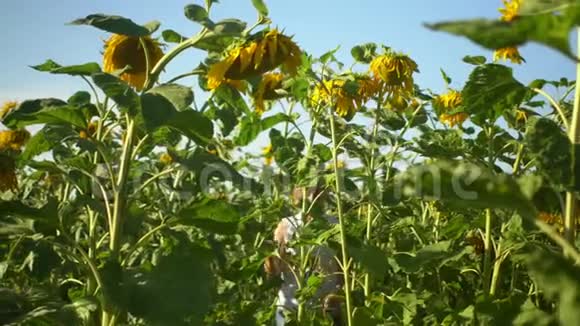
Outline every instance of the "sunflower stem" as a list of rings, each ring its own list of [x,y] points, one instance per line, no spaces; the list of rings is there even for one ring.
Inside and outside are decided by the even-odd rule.
[[[169,62],[179,54],[185,50],[195,45],[205,37],[208,31],[205,27],[196,35],[182,42],[170,51],[165,54],[157,63],[150,72],[149,77],[144,85],[143,92],[145,92],[150,89],[157,80],[160,74]]]
[[[375,173],[375,165],[376,139],[379,124],[381,104],[383,95],[380,93],[378,98],[376,111],[375,114],[375,120],[373,126],[370,142],[371,146],[369,165],[368,169],[369,179],[369,184],[374,181]],[[375,186],[368,186],[369,194],[369,203],[367,207],[366,226],[366,241],[369,246],[371,243],[372,227],[373,203],[375,199]],[[370,304],[370,275],[367,271],[364,276],[364,291],[366,304]]]
[[[483,290],[487,295],[490,284],[491,274],[491,267],[492,243],[491,244],[492,230],[492,212],[490,208],[486,208],[485,211],[485,225],[484,248],[484,254],[483,277]],[[494,136],[493,125],[485,129],[488,139],[488,167],[493,173],[493,140]]]
[[[577,149],[580,145],[580,61],[576,60],[576,73],[577,75],[572,119],[569,125],[569,138],[571,143],[573,156],[573,167],[577,167],[577,156],[576,158]],[[576,195],[574,191],[568,191],[566,194],[566,204],[564,226],[566,239],[574,248],[576,213]],[[580,56],[580,28],[577,28],[577,34],[578,42],[577,56]],[[573,182],[575,187],[577,178],[576,174],[578,171],[573,171]]]
[[[342,209],[341,186],[341,182],[339,176],[338,159],[337,155],[338,149],[336,135],[334,115],[330,106],[329,115],[332,143],[332,153],[335,182],[335,193],[341,240],[342,259],[342,263],[344,282],[343,288],[345,293],[346,304],[347,324],[348,326],[352,326],[352,312],[351,293],[349,269],[350,264],[347,251],[346,234],[346,227]]]
[[[119,170],[114,197],[113,218],[110,233],[110,247],[113,257],[117,257],[120,249],[120,241],[123,213],[126,207],[127,202],[126,193],[126,183],[129,171],[129,166],[131,162],[132,154],[132,146],[135,127],[134,120],[129,117],[122,153]]]

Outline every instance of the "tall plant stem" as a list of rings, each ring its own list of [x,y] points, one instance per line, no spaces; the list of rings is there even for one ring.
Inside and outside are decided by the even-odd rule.
[[[341,186],[341,182],[339,176],[338,160],[337,156],[338,149],[337,145],[334,115],[331,109],[329,114],[332,143],[332,152],[335,180],[335,193],[341,240],[342,259],[342,263],[344,282],[344,288],[346,303],[347,325],[352,326],[352,309],[350,281],[349,268],[350,263],[347,251],[346,234],[346,228],[342,209]]]
[[[371,241],[372,231],[373,209],[373,202],[375,199],[375,192],[376,188],[374,184],[370,184],[374,182],[375,172],[375,157],[376,145],[375,140],[378,132],[379,116],[380,104],[379,105],[375,114],[375,120],[371,136],[371,146],[369,165],[368,169],[369,185],[368,189],[369,191],[369,202],[367,207],[366,224],[366,242],[370,245]],[[364,276],[364,293],[367,304],[370,303],[370,275],[367,271]],[[380,94],[379,99],[379,104],[381,101],[382,97]]]
[[[168,63],[175,57],[182,52],[187,49],[193,46],[205,37],[208,32],[208,30],[204,28],[196,35],[180,43],[174,48],[164,55],[151,70],[149,77],[147,79],[143,89],[145,91],[151,88],[158,78],[160,74]]]
[[[122,225],[123,213],[126,207],[127,198],[126,183],[132,156],[133,138],[135,129],[134,120],[129,117],[121,158],[119,172],[116,182],[116,190],[114,196],[113,218],[110,233],[110,247],[113,257],[117,257],[119,252],[120,247],[121,225]]]
[[[572,119],[569,125],[569,138],[572,145],[572,149],[574,166],[578,166],[576,159],[577,149],[580,144],[580,61],[576,61],[576,84]],[[565,237],[573,246],[575,237],[576,203],[575,192],[569,191],[566,195],[566,207],[564,224],[565,230]],[[577,56],[580,56],[580,27],[577,30],[578,45]],[[574,184],[576,184],[577,175],[574,175]],[[573,171],[574,174],[578,171]]]
[[[484,254],[483,277],[483,286],[482,286],[484,293],[488,293],[489,285],[490,287],[491,271],[492,273],[491,266],[492,244],[491,240],[492,234],[492,211],[489,207],[485,211],[485,225],[484,248]],[[488,167],[493,173],[493,126],[486,129],[488,140]]]

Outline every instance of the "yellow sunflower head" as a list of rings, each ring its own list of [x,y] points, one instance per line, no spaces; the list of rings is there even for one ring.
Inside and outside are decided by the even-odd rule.
[[[256,90],[252,95],[254,100],[255,107],[255,111],[260,115],[265,112],[265,100],[273,100],[277,99],[282,96],[275,91],[278,90],[282,87],[282,82],[284,78],[284,75],[279,73],[268,73],[263,75],[261,80]]]
[[[358,95],[364,103],[365,102],[371,99],[381,92],[383,86],[381,82],[378,78],[374,78],[369,76],[362,76],[357,79],[358,87]]]
[[[462,104],[462,100],[461,93],[455,90],[451,90],[444,94],[437,96],[433,101],[433,107],[440,112],[439,117],[440,121],[452,127],[460,125],[469,117],[467,113],[461,112],[456,113],[452,113],[452,111],[458,108]]]
[[[173,163],[173,159],[171,155],[167,153],[162,153],[159,158],[159,162],[165,165],[169,165]]]
[[[380,78],[386,86],[394,92],[397,91],[412,92],[414,86],[413,81],[413,74],[418,68],[416,62],[406,55],[390,51],[373,59],[370,64],[370,71],[373,73],[375,77]]]
[[[7,101],[0,106],[0,120],[4,118],[7,114],[18,106],[18,102],[14,101]]]
[[[341,117],[346,118],[352,117],[363,103],[363,99],[358,92],[350,92],[346,90],[347,81],[343,79],[334,79],[325,81],[321,84],[318,84],[314,89],[310,99],[311,105],[316,108],[320,105],[334,105],[335,113]]]
[[[517,18],[520,10],[521,4],[523,0],[503,0],[504,6],[504,8],[500,8],[499,11],[502,15],[501,20],[506,22],[510,22]]]
[[[527,122],[529,115],[530,114],[526,111],[522,109],[518,109],[517,111],[516,109],[515,118],[516,122],[520,122],[524,123]]]
[[[0,131],[0,151],[7,150],[19,151],[30,138],[30,133],[24,129],[18,130],[8,130]]]
[[[273,148],[272,144],[270,144],[268,145],[262,149],[262,153],[264,157],[264,161],[266,165],[271,165],[274,159]]]
[[[11,190],[14,191],[18,189],[18,184],[15,172],[15,164],[14,159],[9,156],[0,154],[0,192],[3,192]]]
[[[407,99],[403,96],[400,94],[394,94],[387,100],[386,107],[388,109],[390,109],[394,111],[402,111],[408,108],[409,107],[409,103]]]
[[[159,43],[155,40],[148,36],[142,38],[117,34],[113,34],[105,43],[105,49],[103,57],[103,66],[104,71],[109,73],[129,67],[120,77],[123,80],[138,90],[142,89],[146,80],[147,68],[145,50],[149,58],[150,70],[162,58],[163,52]],[[144,44],[146,49],[143,49],[142,43]]]
[[[517,47],[511,46],[509,47],[501,48],[494,51],[493,58],[494,61],[502,60],[506,61],[508,60],[516,64],[520,64],[526,61],[521,56]]]
[[[218,88],[226,79],[238,80],[242,80],[253,76],[257,76],[281,66],[281,70],[291,75],[296,74],[297,70],[301,63],[302,50],[292,41],[291,37],[281,34],[276,28],[245,44],[234,48],[226,55],[224,59],[210,66],[208,73],[208,88],[213,89]]]

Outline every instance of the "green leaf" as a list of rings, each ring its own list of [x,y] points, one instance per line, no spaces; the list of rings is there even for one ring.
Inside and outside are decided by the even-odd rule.
[[[537,42],[548,46],[555,49],[569,57],[575,60],[574,55],[569,46],[569,34],[572,27],[578,23],[578,11],[580,6],[568,6],[563,14],[555,15],[550,12],[541,14],[526,16],[521,16],[512,22],[505,22],[497,20],[478,19],[438,23],[434,24],[425,24],[428,28],[466,37],[476,43],[492,50],[512,46],[519,46],[529,41]]]
[[[239,209],[223,200],[206,199],[180,211],[179,216],[180,217],[179,221],[184,224],[193,225],[211,232],[219,234],[235,234],[238,230],[238,226],[241,216]]]
[[[242,36],[242,33],[245,29],[247,25],[246,23],[237,19],[225,19],[215,24],[211,31],[201,40],[194,45],[195,48],[201,49],[209,51],[220,52],[226,49],[236,37]]]
[[[165,84],[154,87],[147,92],[150,93],[161,95],[168,99],[174,106],[178,111],[182,111],[186,109],[193,103],[194,97],[193,91],[188,87],[176,84]]]
[[[10,128],[20,128],[29,125],[48,123],[57,124],[73,125],[82,128],[86,128],[87,122],[83,112],[77,108],[68,106],[66,102],[56,99],[46,99],[28,100],[21,103],[16,109],[12,111],[3,119],[2,123]]]
[[[486,58],[483,56],[468,56],[470,55],[463,57],[462,61],[469,64],[476,65],[481,65],[486,63]]]
[[[204,7],[195,4],[185,5],[184,12],[185,16],[190,20],[199,23],[208,28],[212,29],[215,24],[209,19],[208,13]]]
[[[185,39],[183,36],[173,30],[170,29],[162,31],[162,36],[164,41],[168,43],[180,43],[184,41]]]
[[[67,74],[73,76],[91,76],[92,74],[102,72],[99,64],[93,62],[80,65],[62,66],[53,61],[49,59],[42,64],[30,67],[36,70],[44,72],[49,72],[53,74]]]
[[[129,280],[129,287],[128,309],[131,314],[143,318],[151,325],[184,325],[186,319],[194,324],[201,325],[203,316],[207,313],[210,306],[214,290],[214,277],[210,268],[211,256],[209,250],[187,243],[185,239],[180,241],[178,247],[174,248],[171,253],[161,256],[157,264],[150,271],[146,270],[134,273],[133,277]]]
[[[368,64],[372,61],[376,54],[377,45],[374,43],[365,43],[367,44],[358,45],[352,48],[351,50],[351,54],[352,56],[356,61]]]
[[[30,139],[27,143],[25,149],[21,155],[20,155],[19,159],[23,161],[28,161],[36,156],[49,151],[57,144],[61,143],[64,138],[69,135],[70,131],[66,129],[56,126],[46,125],[32,137]]]
[[[452,83],[452,80],[446,73],[442,68],[440,68],[440,72],[444,81],[447,85]]]
[[[353,325],[368,326],[374,326],[379,325],[379,321],[373,318],[372,313],[369,308],[363,307],[356,307],[353,312]]]
[[[504,111],[520,105],[526,94],[527,88],[513,77],[512,69],[502,65],[494,64],[486,64],[475,67],[472,72],[462,92],[463,103],[466,112],[470,113],[472,121],[481,125],[485,124],[485,121],[493,122],[502,115]]]
[[[385,253],[379,248],[375,246],[371,245],[364,244],[360,244],[360,246],[353,245],[349,246],[349,251],[352,257],[355,261],[360,263],[363,268],[374,278],[382,280],[387,270],[388,264],[387,258]],[[351,245],[352,244],[357,242],[350,241]]]
[[[213,125],[211,121],[202,114],[191,109],[179,112],[175,108],[170,99],[162,95],[151,93],[146,93],[141,96],[142,110],[142,115],[146,128],[151,131],[163,126],[171,127],[177,130],[187,137],[199,144],[208,144],[213,136]]]
[[[117,77],[113,75],[105,73],[95,73],[92,77],[94,83],[109,97],[120,106],[123,111],[128,111],[132,116],[136,115],[140,108],[139,96],[135,92],[129,85]]]
[[[518,260],[522,261],[527,265],[529,273],[532,278],[545,295],[549,298],[558,301],[557,308],[557,314],[561,325],[574,325],[580,318],[580,311],[578,308],[580,305],[580,269],[558,253],[538,247],[529,247],[525,253],[517,256]]]
[[[428,200],[440,200],[460,207],[477,208],[495,208],[514,209],[519,211],[521,215],[533,220],[536,216],[535,208],[522,192],[518,184],[511,176],[504,174],[495,174],[483,167],[474,164],[449,161],[440,161],[433,163],[414,166],[410,168],[404,173],[398,176],[396,183],[402,193],[407,196],[418,197]]]
[[[138,37],[148,36],[154,32],[159,28],[160,24],[158,21],[154,21],[147,23],[144,25],[138,25],[131,20],[120,16],[99,14],[94,14],[73,21],[69,24],[76,25],[89,25],[108,32],[116,34],[120,34],[129,36]]]
[[[261,193],[263,190],[263,186],[252,179],[245,177],[238,172],[238,170],[228,163],[217,156],[206,152],[205,150],[198,148],[189,156],[185,158],[179,158],[177,161],[193,172],[194,172],[200,182],[202,188],[209,185],[209,182],[213,179],[217,179],[225,181],[231,181],[234,185],[240,189],[257,193]]]
[[[252,0],[252,3],[253,5],[260,15],[265,17],[268,16],[269,12],[267,7],[264,1],[262,0]]]
[[[571,184],[572,180],[572,160],[571,145],[568,137],[562,130],[560,126],[550,119],[542,118],[533,118],[529,121],[525,136],[525,142],[527,148],[535,159],[535,163],[539,170],[554,182],[554,183],[567,186]]]
[[[253,115],[245,118],[241,121],[240,127],[240,131],[239,135],[235,138],[235,144],[241,146],[245,146],[252,142],[261,132],[268,130],[279,123],[284,122],[288,122],[292,119],[287,115],[283,113],[278,113],[274,115],[261,120],[254,120],[257,118]]]

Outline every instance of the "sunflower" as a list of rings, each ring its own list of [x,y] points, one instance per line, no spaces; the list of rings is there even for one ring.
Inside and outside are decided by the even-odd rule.
[[[80,131],[79,134],[79,138],[83,139],[87,139],[91,137],[94,137],[96,133],[98,125],[97,126],[97,121],[90,121],[86,129]]]
[[[418,68],[417,64],[408,56],[390,51],[373,59],[370,64],[370,70],[376,78],[380,78],[385,85],[387,89],[394,93],[396,92],[411,93],[414,87],[413,74]]]
[[[522,0],[503,0],[503,1],[505,8],[500,8],[499,11],[502,15],[500,19],[503,21],[507,22],[511,22],[517,18],[518,16]]]
[[[1,106],[0,107],[0,119],[2,119],[10,112],[18,106],[18,102],[14,101],[7,101]]]
[[[169,165],[173,163],[173,159],[171,155],[167,153],[162,153],[159,158],[159,162],[163,164],[164,165]]]
[[[334,79],[325,81],[315,87],[311,96],[310,100],[312,107],[317,107],[320,105],[328,105],[332,103],[334,104],[335,112],[341,117],[345,118],[352,117],[357,110],[365,101],[361,93],[361,87],[357,87],[357,92],[350,92],[346,89],[347,81],[343,79]]]
[[[0,151],[9,150],[19,151],[30,138],[30,133],[24,129],[18,130],[8,130],[0,131]]]
[[[503,60],[506,61],[508,60],[516,64],[520,64],[525,61],[521,56],[516,46],[510,46],[494,50],[493,61]],[[499,10],[502,15],[500,19],[505,22],[511,22],[515,20],[518,16],[522,0],[503,0],[505,8],[500,8]]]
[[[208,89],[215,89],[228,79],[235,80],[242,80],[253,76],[257,76],[281,66],[282,70],[291,75],[295,75],[301,62],[302,51],[292,40],[292,38],[282,34],[277,29],[273,29],[247,44],[231,49],[224,59],[210,66],[208,72]]]
[[[386,104],[386,108],[395,111],[402,111],[408,108],[409,104],[406,98],[400,94],[393,94],[388,100]]]
[[[283,97],[275,91],[282,87],[282,82],[284,78],[284,75],[279,73],[268,73],[263,75],[261,80],[256,90],[253,94],[253,97],[255,105],[255,111],[260,115],[265,112],[265,107],[264,100],[273,100]]]
[[[0,154],[0,192],[4,192],[10,190],[14,191],[18,188],[18,184],[15,172],[15,164],[14,159],[6,155]]]
[[[508,60],[516,64],[520,64],[526,61],[521,56],[517,47],[510,46],[512,47],[506,47],[495,50],[493,56],[493,60],[495,61],[502,60],[506,61]]]
[[[527,122],[529,114],[527,111],[521,109],[517,109],[519,110],[516,110],[515,117],[516,122]]]
[[[268,145],[262,149],[262,153],[264,157],[265,164],[267,165],[271,165],[274,159],[273,148],[272,144],[270,144]]]
[[[447,124],[452,127],[456,125],[460,125],[468,118],[468,114],[463,112],[453,113],[449,113],[462,105],[462,100],[461,93],[455,90],[451,90],[446,93],[436,97],[433,101],[433,105],[435,109],[441,112],[439,116],[440,121]]]
[[[146,80],[147,70],[146,58],[142,43],[145,45],[149,60],[150,70],[156,65],[163,55],[160,45],[157,41],[147,36],[141,38],[117,34],[113,34],[106,42],[103,60],[104,71],[109,73],[129,67],[128,69],[121,74],[120,78],[138,90],[142,89]]]

